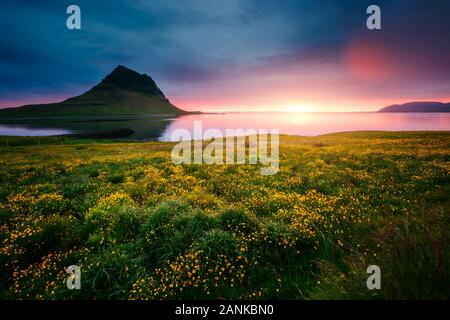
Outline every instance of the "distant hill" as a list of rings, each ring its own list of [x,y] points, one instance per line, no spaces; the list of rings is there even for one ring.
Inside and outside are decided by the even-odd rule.
[[[9,118],[26,117],[37,118],[91,116],[116,115],[155,114],[181,114],[187,112],[174,106],[163,94],[151,77],[145,74],[141,74],[123,66],[119,65],[98,84],[86,92],[78,96],[57,103],[28,105],[14,108],[0,109],[0,118]]]
[[[378,112],[450,112],[450,103],[434,102],[410,102],[408,103],[391,105],[378,110]]]

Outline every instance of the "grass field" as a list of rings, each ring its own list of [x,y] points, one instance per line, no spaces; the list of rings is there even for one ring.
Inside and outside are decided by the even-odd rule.
[[[201,299],[231,298],[244,299],[399,299],[410,298],[449,299],[450,268],[449,237],[450,167],[450,132],[389,133],[385,132],[356,132],[310,137],[281,136],[280,172],[272,176],[262,176],[257,165],[173,165],[169,156],[173,143],[76,140],[65,138],[39,138],[15,138],[0,138],[0,270],[0,299],[178,299],[182,298]],[[81,266],[81,290],[67,290],[65,269],[70,265]],[[367,290],[367,267],[374,264],[381,267],[382,290]]]

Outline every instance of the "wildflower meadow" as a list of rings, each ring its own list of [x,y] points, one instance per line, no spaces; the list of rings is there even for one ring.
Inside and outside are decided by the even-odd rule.
[[[260,165],[174,164],[170,155],[174,143],[158,142],[83,140],[65,137],[36,138],[0,138],[0,297],[4,299],[401,299],[409,298],[448,299],[450,278],[449,230],[450,172],[450,132],[353,132],[310,137],[280,136],[279,173],[272,175],[260,175]],[[77,264],[81,271],[81,289],[69,290],[66,285],[66,267]],[[368,265],[380,266],[382,286],[380,290],[369,290],[366,285]]]

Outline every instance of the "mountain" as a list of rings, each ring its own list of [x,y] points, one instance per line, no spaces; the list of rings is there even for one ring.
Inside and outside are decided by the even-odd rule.
[[[378,112],[450,112],[450,103],[434,102],[410,102],[408,103],[391,105],[378,110]]]
[[[11,118],[22,117],[39,118],[64,117],[91,116],[116,115],[159,114],[181,114],[187,112],[174,106],[163,94],[151,77],[145,74],[141,74],[123,66],[119,65],[99,83],[86,92],[78,96],[70,98],[58,103],[27,105],[14,108],[0,109],[0,118]]]

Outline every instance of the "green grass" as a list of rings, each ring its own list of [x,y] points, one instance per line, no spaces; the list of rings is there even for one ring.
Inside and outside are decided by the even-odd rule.
[[[310,137],[281,136],[280,172],[272,176],[261,176],[260,165],[172,165],[170,154],[173,143],[78,140],[65,137],[50,138],[24,138],[0,137],[0,237],[1,299],[210,299],[225,298],[248,299],[449,299],[449,266],[450,132],[357,132]],[[65,268],[73,264],[80,265],[82,273],[82,290],[67,290]],[[371,263],[381,267],[382,290],[368,290],[366,269]]]
[[[71,120],[84,117],[111,116],[145,115],[154,114],[172,114],[174,115],[186,113],[184,111],[176,107],[165,98],[155,95],[117,88],[110,91],[101,91],[91,90],[79,96],[71,98],[61,102],[48,104],[29,105],[20,107],[3,109],[0,110],[0,121],[3,123],[9,123],[11,118],[21,118],[21,121],[30,120],[26,118],[35,118],[38,124],[43,119],[62,118],[66,117]]]

